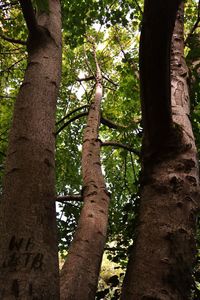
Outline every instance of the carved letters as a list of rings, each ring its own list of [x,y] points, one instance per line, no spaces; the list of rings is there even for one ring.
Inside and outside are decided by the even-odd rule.
[[[3,264],[4,269],[5,268],[9,268],[13,270],[18,270],[24,268],[29,268],[34,271],[38,270],[42,270],[43,264],[44,254],[40,253],[34,251],[34,242],[32,238],[16,238],[16,236],[12,236],[8,248],[9,252],[7,257]]]

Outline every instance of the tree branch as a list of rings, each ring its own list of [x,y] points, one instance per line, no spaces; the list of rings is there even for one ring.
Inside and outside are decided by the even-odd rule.
[[[139,80],[139,72],[138,68],[134,62],[133,60],[128,57],[127,58],[127,54],[124,50],[121,44],[120,38],[119,37],[117,33],[117,31],[115,37],[120,47],[122,53],[124,57],[124,60],[128,63],[131,68],[133,68],[133,71],[135,71],[136,78]]]
[[[128,128],[128,126],[124,126],[124,125],[117,124],[109,120],[102,116],[101,117],[101,124],[102,124],[110,128],[118,130],[123,130]],[[73,117],[65,123],[57,130],[55,135],[57,135],[66,127],[72,122],[84,116],[87,116],[88,114],[87,110],[86,112],[83,112]],[[74,113],[84,108],[87,108],[88,106],[89,105],[85,105],[83,106],[78,108],[72,111],[56,123],[56,125],[60,124],[62,122],[67,118],[73,114]]]
[[[82,113],[81,113],[73,117],[65,123],[62,125],[64,126],[62,126],[57,130],[55,134],[56,136],[66,127],[72,122],[84,116],[88,115],[88,112],[84,112]]]
[[[84,105],[80,107],[75,109],[74,110],[70,112],[55,124],[58,125],[64,121],[65,119],[69,117],[74,113],[82,109],[87,108],[88,108],[88,105]]]
[[[143,12],[137,0],[135,0],[135,2],[137,6],[139,11],[140,11],[141,15],[143,15]]]
[[[35,34],[37,32],[38,26],[34,10],[32,4],[31,0],[19,0],[21,6],[25,21],[26,21],[27,27],[30,34]]]
[[[71,201],[75,201],[82,202],[83,200],[83,199],[82,195],[66,195],[62,196],[58,196],[56,199],[57,202],[61,202],[62,203],[68,201],[66,202]]]
[[[127,145],[113,141],[104,141],[106,142],[101,142],[101,146],[112,146],[118,148],[116,147],[122,148],[126,150],[135,154],[140,157],[140,152],[136,150],[135,150],[131,147]]]
[[[0,98],[6,98],[11,99],[15,99],[17,97],[5,95],[0,95]]]
[[[4,72],[8,72],[14,67],[16,67],[14,66],[21,62],[24,58],[24,56],[16,62],[14,63],[6,69],[5,69],[1,71],[0,70],[0,74],[3,74]]]
[[[93,76],[88,76],[90,77],[82,78],[77,78],[76,80],[79,82],[88,81],[93,80],[96,78]]]
[[[0,9],[3,9],[1,10],[6,9],[11,7],[9,6],[13,6],[18,4],[18,1],[13,1],[13,2],[5,4],[0,5]]]
[[[120,129],[124,130],[122,129],[126,129],[129,127],[119,124],[117,124],[109,120],[102,116],[101,117],[101,123],[106,126],[110,128],[120,130]]]
[[[198,11],[197,15],[197,19],[190,32],[185,40],[184,44],[187,45],[194,32],[198,27],[200,22],[200,0],[199,0],[197,10]]]
[[[0,33],[0,38],[1,38],[6,41],[16,44],[27,45],[27,42],[25,41],[20,40],[11,38],[3,35],[1,34]]]
[[[106,80],[112,84],[117,87],[120,85],[116,83],[111,79],[104,75],[102,77]]]

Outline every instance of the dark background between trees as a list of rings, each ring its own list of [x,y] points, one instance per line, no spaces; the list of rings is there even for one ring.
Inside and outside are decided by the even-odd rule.
[[[52,210],[49,222],[54,218],[53,205],[49,208],[48,201],[56,200],[60,260],[64,261],[77,225],[84,197],[86,197],[85,182],[82,176],[81,165],[82,147],[85,134],[84,129],[90,114],[90,103],[94,101],[97,83],[101,83],[103,91],[98,118],[99,125],[97,129],[98,145],[101,155],[101,165],[106,187],[106,194],[109,199],[109,216],[105,249],[108,271],[106,276],[102,271],[96,299],[119,299],[122,282],[137,233],[135,229],[138,218],[140,199],[152,195],[152,191],[145,191],[145,187],[152,186],[152,173],[161,178],[169,166],[172,170],[171,158],[175,162],[181,151],[181,160],[194,160],[187,142],[183,143],[183,126],[176,120],[177,125],[172,130],[170,117],[174,112],[170,107],[168,63],[170,58],[162,56],[162,36],[165,43],[170,40],[170,28],[169,23],[164,38],[162,31],[156,34],[161,19],[162,3],[157,12],[153,5],[149,9],[158,24],[150,23],[151,15],[146,14],[147,29],[152,30],[151,41],[155,47],[149,47],[149,41],[143,41],[145,46],[140,48],[140,65],[144,72],[141,85],[143,89],[143,121],[141,112],[139,70],[139,42],[141,29],[144,12],[144,1],[91,1],[61,1],[62,29],[62,74],[56,108],[56,129],[48,129],[54,127],[54,119],[40,121],[42,117],[37,115],[34,122],[37,126],[29,132],[30,136],[38,135],[33,142],[33,150],[29,144],[21,153],[29,153],[34,164],[34,156],[38,162],[38,167],[29,168],[28,162],[25,173],[21,175],[24,180],[19,183],[22,203],[20,216],[11,230],[22,231],[27,239],[26,244],[30,242],[27,230],[27,222],[26,218],[19,227],[14,228],[23,216],[25,199],[28,194],[21,191],[26,188],[32,193],[33,185],[29,185],[31,178],[38,177],[38,183],[43,182],[46,186],[43,191],[36,192],[35,201],[30,195],[30,203],[35,202],[33,216],[38,213],[41,219],[46,216],[41,210]],[[28,26],[23,1],[0,1],[0,71],[1,75],[0,98],[0,190],[2,194],[3,176],[9,172],[5,168],[9,135],[12,122],[14,104],[24,78],[28,56],[30,66],[34,67],[36,49],[47,39],[51,39],[45,30],[48,29],[57,42],[45,55],[51,57],[60,44],[59,29],[52,28],[51,1],[32,1],[34,12],[42,27],[46,28],[39,36]],[[182,61],[176,65],[176,58],[171,64],[172,73],[175,79],[182,76],[187,82],[190,98],[191,120],[198,153],[200,148],[199,130],[200,114],[199,100],[200,86],[200,33],[199,26],[200,20],[199,1],[189,0],[185,2],[184,33],[184,53],[188,70]],[[192,280],[190,276],[187,283],[183,282],[187,291],[175,293],[182,283],[175,280],[183,270],[170,270],[169,286],[176,298],[171,299],[188,299],[190,291],[193,299],[200,299],[199,242],[199,226],[197,226],[197,249]],[[167,266],[184,265],[183,276],[191,273],[193,263],[187,254],[188,249],[185,245],[193,243],[189,237],[177,234],[171,230],[167,230],[174,255],[172,262],[166,261]],[[36,140],[41,142],[48,136],[49,130],[53,130],[56,140],[56,194],[54,190],[54,180],[47,170],[41,168],[37,157],[43,157],[43,148],[34,146]],[[183,201],[184,195],[197,192],[191,188],[178,180],[183,176],[179,173],[171,177],[173,187],[174,199],[181,212],[177,212],[172,204],[157,213],[165,215],[168,210],[175,211],[173,219],[179,218],[183,224],[190,214]],[[56,239],[54,219],[51,224],[41,225],[35,237],[39,244],[28,264],[37,269],[41,262],[44,230],[51,231],[44,246]],[[42,105],[36,90],[29,100],[34,111],[46,110],[50,103],[55,106],[56,91],[47,87],[44,91],[46,101]],[[13,253],[9,260],[12,266],[10,290],[13,297],[23,296],[15,274],[20,274],[18,257]],[[40,70],[33,77],[37,87],[48,85],[48,69]],[[33,290],[31,295],[29,283],[29,299],[59,299],[59,295],[54,296],[34,294],[35,276],[31,275]],[[55,244],[49,259],[49,281],[54,271],[54,278],[59,277],[53,267],[58,263],[52,259],[56,252]],[[10,211],[9,219],[5,223],[2,216],[1,232],[9,227],[17,207],[17,201]],[[3,239],[12,249],[12,243],[25,243],[21,235],[1,238]],[[147,243],[147,251],[142,254],[147,262],[152,262],[148,267],[153,268],[153,257],[150,244]],[[163,181],[157,185],[157,199],[162,199],[164,193],[169,199],[172,194],[163,191]],[[155,101],[162,95],[156,92],[162,89],[161,74],[166,88],[162,105]],[[159,293],[148,290],[145,299],[162,299]],[[154,223],[158,226],[156,215],[152,209],[150,220],[145,231]],[[59,81],[59,76],[52,67],[50,82]],[[182,226],[185,231],[193,230],[194,218],[191,224]],[[87,262],[87,251],[83,249],[83,270]],[[125,286],[123,299],[132,299],[128,292]],[[46,165],[55,165],[50,153]],[[105,241],[101,241],[101,247],[97,244],[97,251],[103,251]],[[155,98],[146,100],[145,87],[148,95],[155,94]],[[44,116],[53,116],[55,107],[51,112],[47,109]],[[43,131],[43,126],[50,122],[52,126]],[[57,61],[59,69],[59,52],[51,65]],[[80,238],[78,238],[76,251],[80,251]],[[30,109],[26,120],[33,118]],[[0,280],[0,296],[4,295]],[[154,244],[155,234],[148,242]],[[177,48],[175,36],[173,40],[173,47]],[[41,81],[42,72],[47,83]],[[197,215],[196,203],[192,209]],[[74,281],[70,267],[69,277]],[[164,65],[163,70],[160,66],[159,58]],[[12,185],[7,184],[7,190],[12,189]],[[136,282],[143,294],[143,287]],[[78,269],[74,269],[74,277],[78,273]],[[93,295],[82,299],[94,299]],[[127,276],[126,282],[134,281]],[[141,162],[144,170],[141,177]],[[49,193],[44,202],[43,195]],[[94,272],[98,278],[98,267]],[[137,294],[138,299],[142,299],[142,295]],[[133,266],[142,274],[139,267]],[[102,253],[99,253],[99,265]],[[158,242],[158,249],[163,247]],[[62,280],[66,282],[65,273]],[[146,133],[142,143],[142,135]],[[181,34],[179,27],[177,35]],[[56,89],[60,83],[55,83]],[[48,252],[48,246],[43,252]],[[54,147],[50,141],[52,151]],[[12,205],[13,194],[10,199]],[[20,120],[21,109],[18,116]],[[193,177],[190,173],[185,175]],[[181,144],[182,150],[178,149]]]

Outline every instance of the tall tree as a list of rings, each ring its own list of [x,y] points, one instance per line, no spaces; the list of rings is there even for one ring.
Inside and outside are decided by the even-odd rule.
[[[195,227],[199,193],[199,179],[197,155],[194,138],[189,117],[190,107],[187,82],[188,71],[184,58],[184,40],[183,29],[184,21],[183,14],[184,10],[182,1],[177,14],[178,5],[180,1],[159,1],[160,5],[154,2],[146,1],[145,5],[143,26],[141,38],[140,57],[141,83],[144,127],[141,199],[136,241],[129,263],[124,283],[122,299],[190,299],[190,295],[192,279],[192,266],[194,262],[195,250]],[[170,99],[170,75],[169,71],[171,35],[176,15],[176,21],[172,39],[171,54],[171,102]],[[147,49],[146,46],[151,37],[152,43]],[[157,16],[158,12],[162,18]]]
[[[59,285],[55,210],[54,173],[54,157],[55,137],[54,133],[56,101],[60,79],[61,67],[61,29],[60,2],[56,0],[45,1],[46,7],[38,6],[37,17],[30,0],[21,0],[20,3],[29,34],[27,42],[28,60],[24,80],[21,86],[15,105],[12,127],[10,132],[9,145],[6,161],[3,193],[0,205],[0,230],[1,234],[0,247],[0,299],[50,299],[54,300],[59,299]]]
[[[93,43],[93,53],[96,69],[95,79],[96,81],[94,98],[90,106],[86,127],[84,131],[82,157],[83,189],[83,199],[84,203],[74,238],[61,273],[61,300],[71,300],[76,299],[89,300],[95,298],[101,261],[104,249],[106,238],[108,218],[109,195],[107,191],[101,168],[100,153],[101,142],[99,139],[99,131],[101,111],[101,103],[103,95],[102,76],[100,67],[98,62],[95,45]]]

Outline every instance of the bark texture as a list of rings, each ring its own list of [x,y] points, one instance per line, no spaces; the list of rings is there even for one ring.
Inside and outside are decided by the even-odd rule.
[[[56,230],[54,180],[54,151],[55,137],[54,133],[56,101],[60,79],[61,65],[61,28],[60,3],[56,0],[49,0],[49,13],[43,13],[37,17],[37,23],[32,22],[32,26],[27,24],[29,30],[28,51],[28,62],[24,80],[20,88],[19,94],[16,100],[7,156],[3,194],[0,205],[0,300],[12,300],[16,299],[25,300],[33,299],[42,300],[54,300],[59,299],[59,283]],[[22,4],[32,5],[30,1],[20,1],[25,18],[29,17],[29,11]]]
[[[195,236],[196,214],[199,204],[199,179],[197,153],[190,121],[189,116],[189,99],[187,82],[188,74],[188,70],[184,58],[183,21],[183,2],[178,12],[172,40],[171,61],[171,107],[173,123],[172,130],[174,131],[169,135],[164,135],[166,142],[155,156],[143,159],[143,164],[141,188],[141,201],[135,246],[130,258],[123,288],[122,299],[129,300],[151,299],[152,300],[189,300],[192,280],[192,267],[194,262],[195,252]],[[145,142],[145,146],[148,145],[148,151],[151,145],[150,141]],[[154,125],[159,127],[158,118]]]
[[[100,121],[100,109],[103,92],[102,85],[102,76],[96,57],[95,48],[94,51],[94,55],[96,63],[96,85],[95,96],[88,113],[87,125],[84,131],[82,161],[83,185],[83,197],[84,203],[72,245],[70,247],[69,252],[61,273],[61,300],[73,300],[77,299],[86,300],[90,300],[95,299],[95,295],[97,286],[100,266],[106,238],[108,213],[109,196],[105,184],[101,169],[100,156],[100,139],[99,141],[98,136]]]

